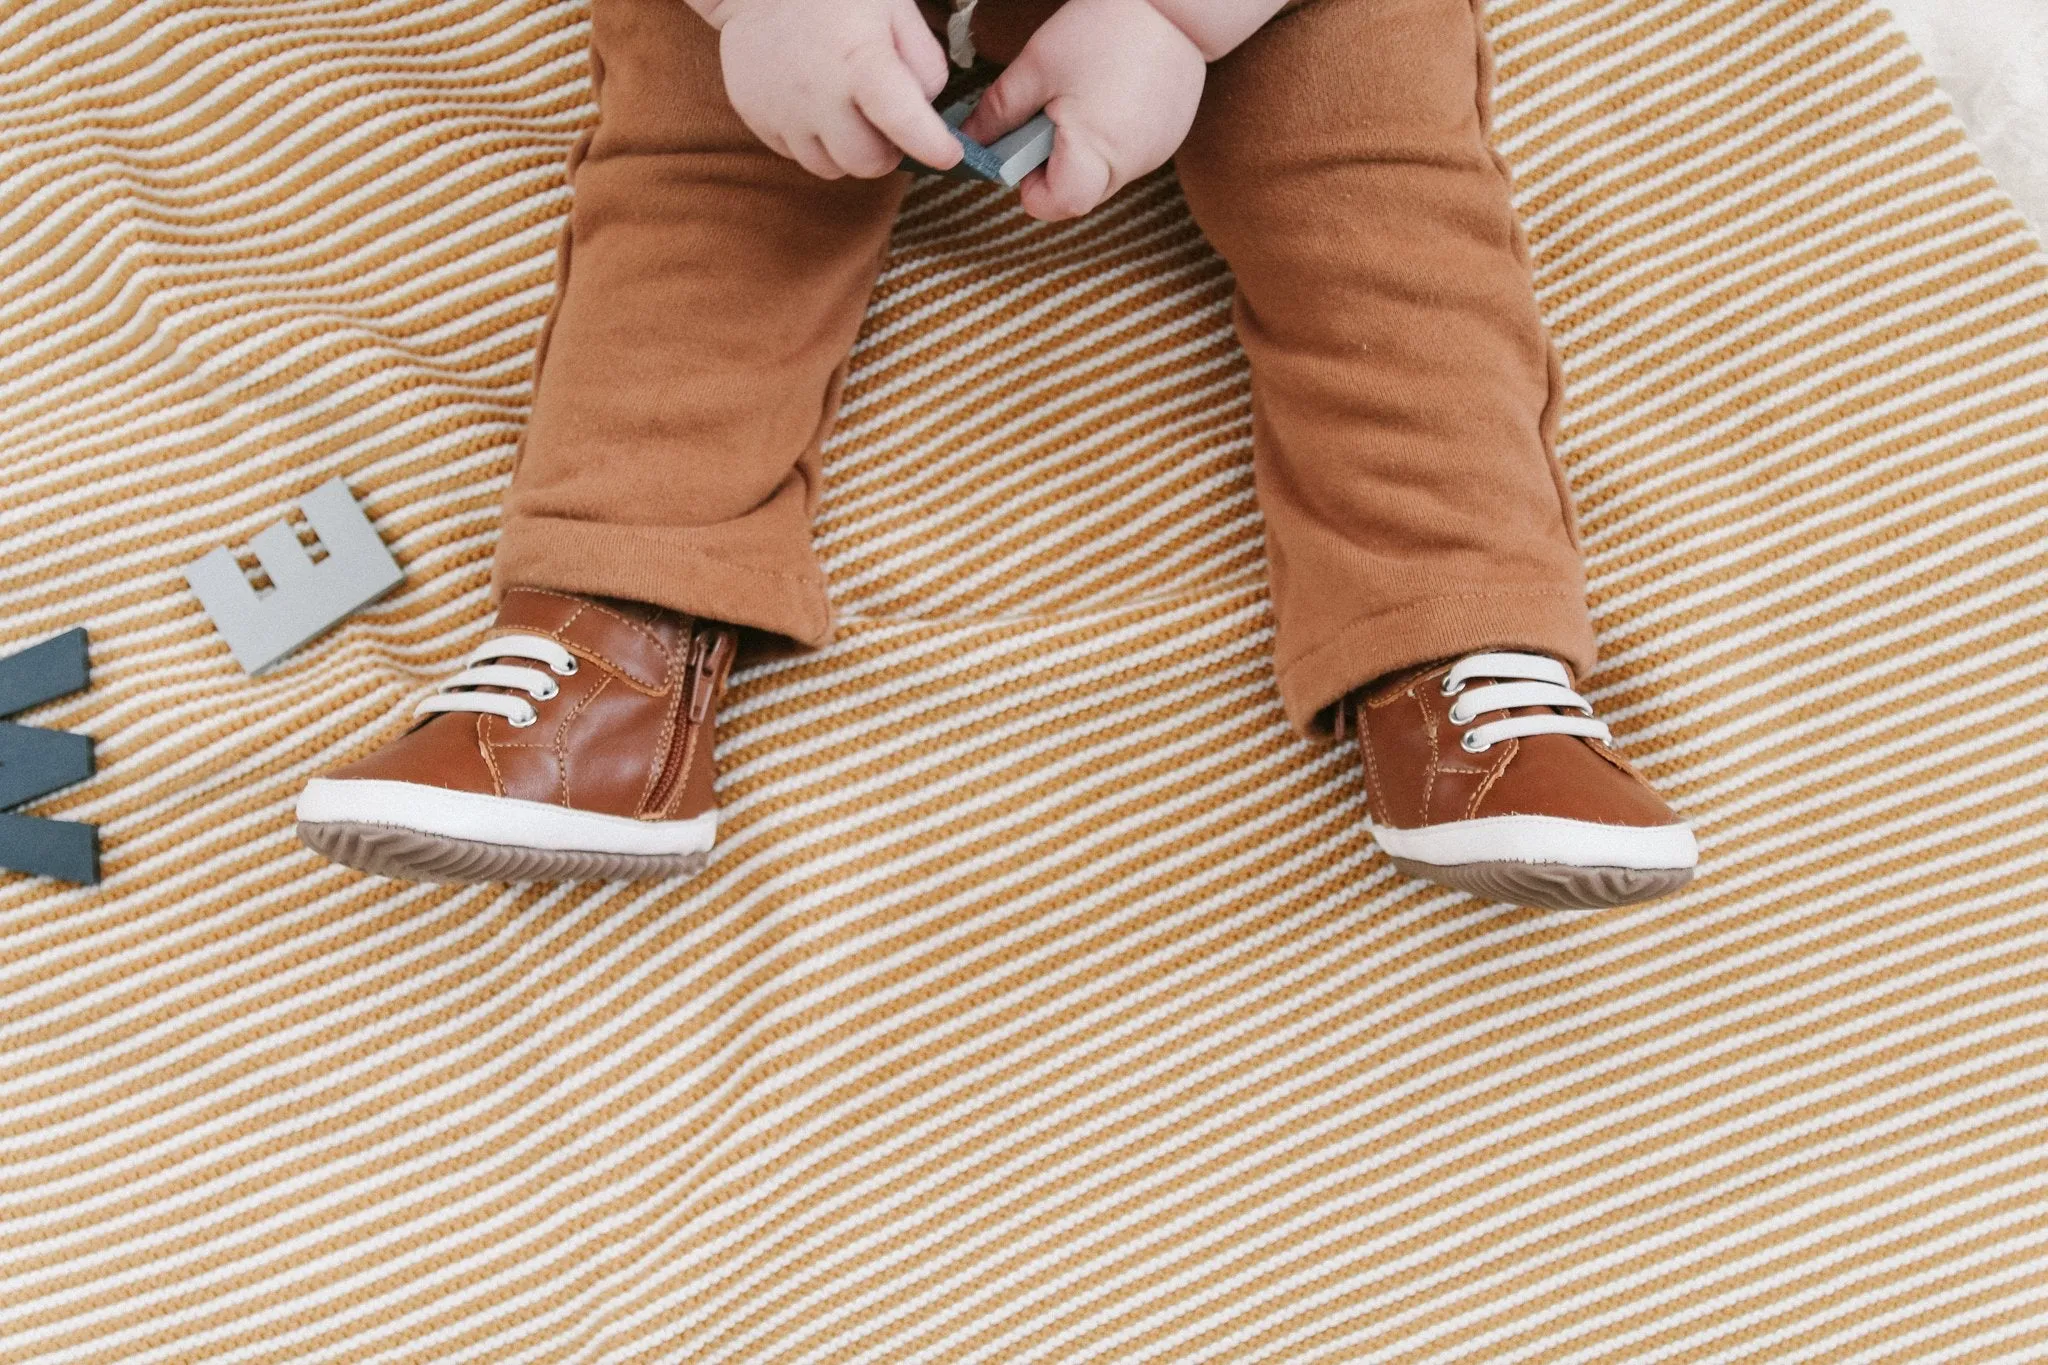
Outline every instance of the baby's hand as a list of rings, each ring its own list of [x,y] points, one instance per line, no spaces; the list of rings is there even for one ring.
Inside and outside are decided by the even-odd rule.
[[[1071,0],[1049,18],[986,94],[961,131],[986,144],[1021,125],[1043,108],[1058,128],[1051,162],[1022,181],[1019,190],[1025,211],[1044,221],[1086,215],[1125,185],[1164,164],[1184,140],[1193,121],[1206,78],[1206,59],[1197,44],[1147,0]]]
[[[747,126],[763,143],[819,176],[878,178],[896,170],[905,153],[939,170],[958,163],[962,149],[931,104],[947,80],[947,57],[913,0],[691,0],[699,13],[721,31],[721,57],[728,98]]]

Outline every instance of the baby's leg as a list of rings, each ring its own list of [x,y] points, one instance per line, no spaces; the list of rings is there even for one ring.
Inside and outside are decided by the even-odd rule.
[[[679,0],[595,0],[591,61],[601,115],[570,156],[574,206],[563,236],[556,303],[540,343],[536,400],[506,504],[493,590],[526,587],[625,598],[821,644],[833,628],[825,584],[810,544],[810,520],[820,492],[819,447],[831,419],[845,365],[883,258],[905,178],[821,180],[767,149],[743,125],[724,95],[716,32]]]
[[[680,0],[594,0],[592,54],[602,117],[571,153],[574,206],[562,239],[556,302],[539,340],[537,397],[510,490],[493,584],[498,615],[461,668],[409,712],[413,725],[370,754],[309,781],[297,804],[301,837],[326,856],[387,877],[462,882],[679,877],[703,868],[716,837],[715,710],[745,626],[820,644],[833,629],[826,588],[809,541],[823,436],[883,253],[904,179],[822,181],[771,152],[750,135],[725,98],[714,31]]]
[[[1491,55],[1474,0],[1305,0],[1214,66],[1197,124],[1176,161],[1194,215],[1237,275],[1236,323],[1253,368],[1256,483],[1266,521],[1276,617],[1278,677],[1289,717],[1305,730],[1353,688],[1414,665],[1494,647],[1542,651],[1585,671],[1595,662],[1573,514],[1552,450],[1559,410],[1559,371],[1537,308],[1507,173],[1488,143]]]
[[[1671,893],[1691,880],[1698,847],[1684,822],[1625,759],[1574,683],[1595,661],[1571,499],[1553,455],[1561,375],[1538,311],[1506,170],[1488,142],[1491,57],[1477,0],[1303,0],[1217,65],[1179,169],[1194,213],[1237,273],[1236,325],[1252,364],[1256,482],[1268,529],[1281,692],[1290,719],[1305,731],[1324,718],[1354,723],[1366,777],[1368,829],[1404,872],[1493,899],[1561,909],[1621,905]]]

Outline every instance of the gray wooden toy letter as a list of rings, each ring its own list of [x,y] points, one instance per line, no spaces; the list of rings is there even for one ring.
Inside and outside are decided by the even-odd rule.
[[[35,818],[9,813],[8,809],[90,777],[96,769],[90,737],[0,722],[0,867],[89,885],[99,881],[97,827],[83,823]],[[88,683],[88,643],[86,630],[79,627],[0,660],[0,717],[9,716],[57,698],[84,690]]]
[[[185,568],[186,578],[238,662],[251,674],[266,668],[402,582],[403,571],[377,535],[342,479],[336,477],[307,494],[299,504],[328,556],[314,564],[288,523],[273,524],[252,537],[251,548],[274,586],[260,596],[229,549],[217,548]]]

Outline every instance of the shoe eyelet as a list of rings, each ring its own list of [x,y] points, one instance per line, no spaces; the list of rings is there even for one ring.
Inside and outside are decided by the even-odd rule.
[[[576,675],[579,669],[579,661],[572,655],[563,666],[550,665],[551,670],[559,676],[567,677]]]
[[[1452,686],[1448,673],[1440,687],[1440,694],[1447,697],[1459,695],[1464,689],[1465,685],[1462,681]]]
[[[1447,719],[1453,724],[1461,727],[1467,725],[1474,717],[1470,715],[1461,713],[1460,704],[1455,704],[1447,711]]]
[[[551,700],[560,694],[560,686],[550,679],[545,681],[545,690],[539,690],[532,693],[536,700],[543,701]]]
[[[1467,731],[1461,736],[1460,745],[1466,752],[1476,754],[1485,753],[1492,745],[1475,743],[1476,731]]]
[[[515,728],[528,728],[536,724],[539,718],[537,711],[529,707],[522,716],[508,718],[508,723]]]

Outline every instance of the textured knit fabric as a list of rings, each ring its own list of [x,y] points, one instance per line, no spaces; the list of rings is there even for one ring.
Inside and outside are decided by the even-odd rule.
[[[291,831],[305,779],[387,742],[485,631],[487,579],[554,271],[565,153],[590,121],[586,10],[554,1],[27,0],[0,29],[0,322],[0,651],[79,624],[93,634],[93,687],[21,718],[94,737],[100,772],[30,812],[100,825],[107,880],[83,890],[0,873],[0,1358],[13,1364],[692,1365],[1357,1365],[1358,1361],[2032,1365],[2047,1357],[2048,801],[2048,262],[1883,11],[1860,0],[1504,0],[1489,13],[1501,59],[1498,131],[1573,394],[1560,445],[1580,510],[1604,666],[1587,684],[1620,738],[1701,832],[1701,879],[1673,904],[1582,916],[1514,913],[1402,879],[1373,851],[1356,754],[1293,736],[1275,699],[1246,368],[1229,326],[1231,280],[1162,173],[1082,222],[1041,229],[993,187],[924,181],[910,191],[844,387],[814,539],[841,614],[835,646],[741,672],[720,717],[721,845],[700,882],[550,886],[399,886],[318,859]],[[179,575],[182,563],[251,537],[329,477],[345,476],[407,572],[404,587],[258,678],[243,674]]]

